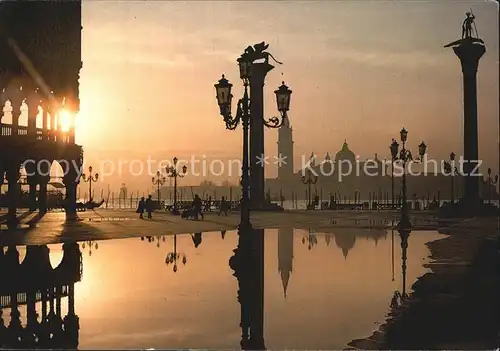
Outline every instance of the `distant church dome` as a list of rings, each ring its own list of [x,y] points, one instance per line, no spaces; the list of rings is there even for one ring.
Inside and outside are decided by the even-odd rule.
[[[337,152],[335,157],[335,161],[344,160],[348,160],[354,163],[356,158],[354,153],[350,150],[346,141],[347,140],[345,140],[341,150]]]
[[[354,247],[356,239],[356,234],[357,233],[352,230],[348,229],[341,229],[335,231],[335,242],[336,246],[340,248],[342,250],[344,258],[346,259],[349,251]]]

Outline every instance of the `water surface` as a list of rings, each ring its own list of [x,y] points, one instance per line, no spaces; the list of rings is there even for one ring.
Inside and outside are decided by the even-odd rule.
[[[239,349],[242,338],[242,306],[238,301],[238,291],[250,297],[241,301],[252,314],[252,328],[257,334],[262,327],[265,346],[271,349],[340,349],[353,339],[369,335],[386,316],[394,290],[402,291],[401,251],[399,235],[383,229],[337,228],[331,233],[316,233],[312,231],[287,229],[255,231],[254,236],[263,240],[252,246],[254,258],[245,259],[248,264],[238,271],[239,280],[234,276],[235,272],[229,265],[229,260],[238,244],[238,236],[235,232],[173,235],[142,240],[138,238],[80,243],[83,267],[81,281],[74,284],[75,312],[79,318],[78,347],[83,349],[96,348],[199,348]],[[426,271],[423,266],[429,253],[424,243],[440,237],[437,232],[412,232],[409,242],[406,278],[408,291],[413,282]],[[62,245],[49,245],[51,266],[57,266],[63,256]],[[166,264],[166,256],[174,250],[174,239],[178,256],[175,273],[173,263]],[[19,307],[22,322],[26,325],[27,307],[23,305]],[[64,297],[61,302],[62,316],[68,312],[68,298]],[[3,308],[4,323],[8,326],[11,309]],[[26,254],[26,247],[18,247],[21,262]],[[259,272],[259,262],[263,263],[263,279]],[[4,281],[2,291],[9,286],[9,281]],[[258,297],[263,293],[263,303]],[[37,302],[38,312],[42,303]]]

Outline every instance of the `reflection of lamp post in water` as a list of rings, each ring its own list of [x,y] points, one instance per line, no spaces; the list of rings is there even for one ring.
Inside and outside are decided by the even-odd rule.
[[[81,176],[84,181],[89,183],[89,202],[91,202],[93,200],[92,195],[92,184],[93,182],[97,182],[99,177],[99,175],[97,172],[93,177],[92,172],[92,166],[89,166],[88,171],[89,169],[89,173],[87,177],[86,174],[82,174]]]
[[[407,296],[406,291],[406,273],[407,265],[406,263],[407,259],[407,255],[408,243],[409,235],[411,231],[410,227],[404,227],[400,226],[398,230],[400,235],[401,240],[402,258],[402,297],[404,300]]]
[[[98,243],[95,241],[90,240],[82,243],[82,249],[85,249],[87,245],[88,246],[89,252],[89,256],[93,255],[92,254],[92,249],[94,248],[96,251],[98,248]]]
[[[310,228],[307,237],[308,249],[311,250],[313,246],[315,246],[318,242],[317,237],[315,234],[315,230]],[[306,239],[304,236],[302,239],[302,243],[304,244],[306,243]]]
[[[176,156],[173,159],[173,165],[171,166],[167,166],[166,168],[167,176],[174,179],[174,201],[173,205],[172,214],[177,215],[179,215],[179,213],[177,201],[177,178],[180,177],[180,178],[184,177],[187,171],[187,167],[185,164],[182,168],[182,170],[180,173],[177,169],[177,164],[178,160]]]
[[[160,188],[166,181],[166,179],[165,177],[161,177],[161,174],[159,170],[156,173],[156,178],[154,177],[152,177],[152,183],[157,186],[157,194],[158,204],[161,208],[161,202],[160,195],[161,197]]]
[[[391,259],[392,265],[392,280],[394,283],[395,278],[394,275],[395,275],[394,271],[395,267],[394,262],[394,220],[392,220],[391,227],[391,251],[392,261]]]
[[[173,273],[177,272],[177,261],[180,257],[180,253],[177,252],[177,242],[175,233],[174,236],[174,251],[172,252],[167,253],[165,263],[168,265],[173,263]],[[187,262],[187,258],[185,254],[186,253],[182,253],[182,262],[184,266]]]
[[[304,184],[308,185],[308,202],[307,209],[311,209],[312,208],[311,195],[311,187],[312,183],[313,185],[317,183],[318,178],[319,177],[314,174],[313,174],[311,170],[307,170],[306,175],[302,176],[301,179],[303,183]]]

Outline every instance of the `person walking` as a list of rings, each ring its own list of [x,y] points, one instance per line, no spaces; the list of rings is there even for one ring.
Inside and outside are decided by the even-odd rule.
[[[139,217],[140,219],[144,219],[143,216],[145,208],[145,204],[144,197],[141,197],[140,201],[138,203],[138,207],[136,211],[136,213],[139,213]]]
[[[153,206],[152,195],[149,195],[147,200],[145,202],[145,207],[148,215],[148,219],[152,219]]]
[[[202,201],[198,194],[195,194],[195,196],[193,202],[194,215],[196,220],[198,220],[198,216],[200,215],[203,221],[204,217],[204,216],[202,212]]]
[[[227,203],[224,196],[222,196],[220,203],[218,215],[219,217],[223,211],[226,217],[227,215],[228,217],[227,211],[228,211],[227,207]]]

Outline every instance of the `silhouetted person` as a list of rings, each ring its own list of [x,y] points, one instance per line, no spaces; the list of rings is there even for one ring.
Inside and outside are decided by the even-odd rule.
[[[202,203],[201,198],[197,195],[199,194],[195,194],[194,201],[193,199],[193,204],[194,216],[196,220],[198,220],[198,216],[200,215],[203,221],[204,217],[204,216],[202,212]]]
[[[144,197],[141,197],[140,201],[138,203],[138,207],[136,211],[140,215],[139,218],[142,219],[143,219],[143,215],[145,210],[145,204]]]
[[[270,204],[271,202],[271,198],[269,193],[267,193],[266,196],[266,202]]]
[[[202,234],[201,232],[199,233],[194,233],[196,234],[192,235],[192,239],[195,247],[196,249],[202,242]]]
[[[393,309],[399,307],[401,299],[401,295],[400,295],[399,291],[395,291],[391,300],[390,308]]]
[[[228,212],[228,206],[227,201],[226,201],[224,196],[222,196],[220,203],[219,211],[218,213],[218,217],[223,211],[226,217],[228,215],[227,210]]]
[[[152,199],[152,195],[149,195],[146,201],[145,202],[145,207],[148,214],[148,219],[152,219],[153,203]]]
[[[226,234],[226,230],[222,230],[221,233],[221,238],[224,240]]]

